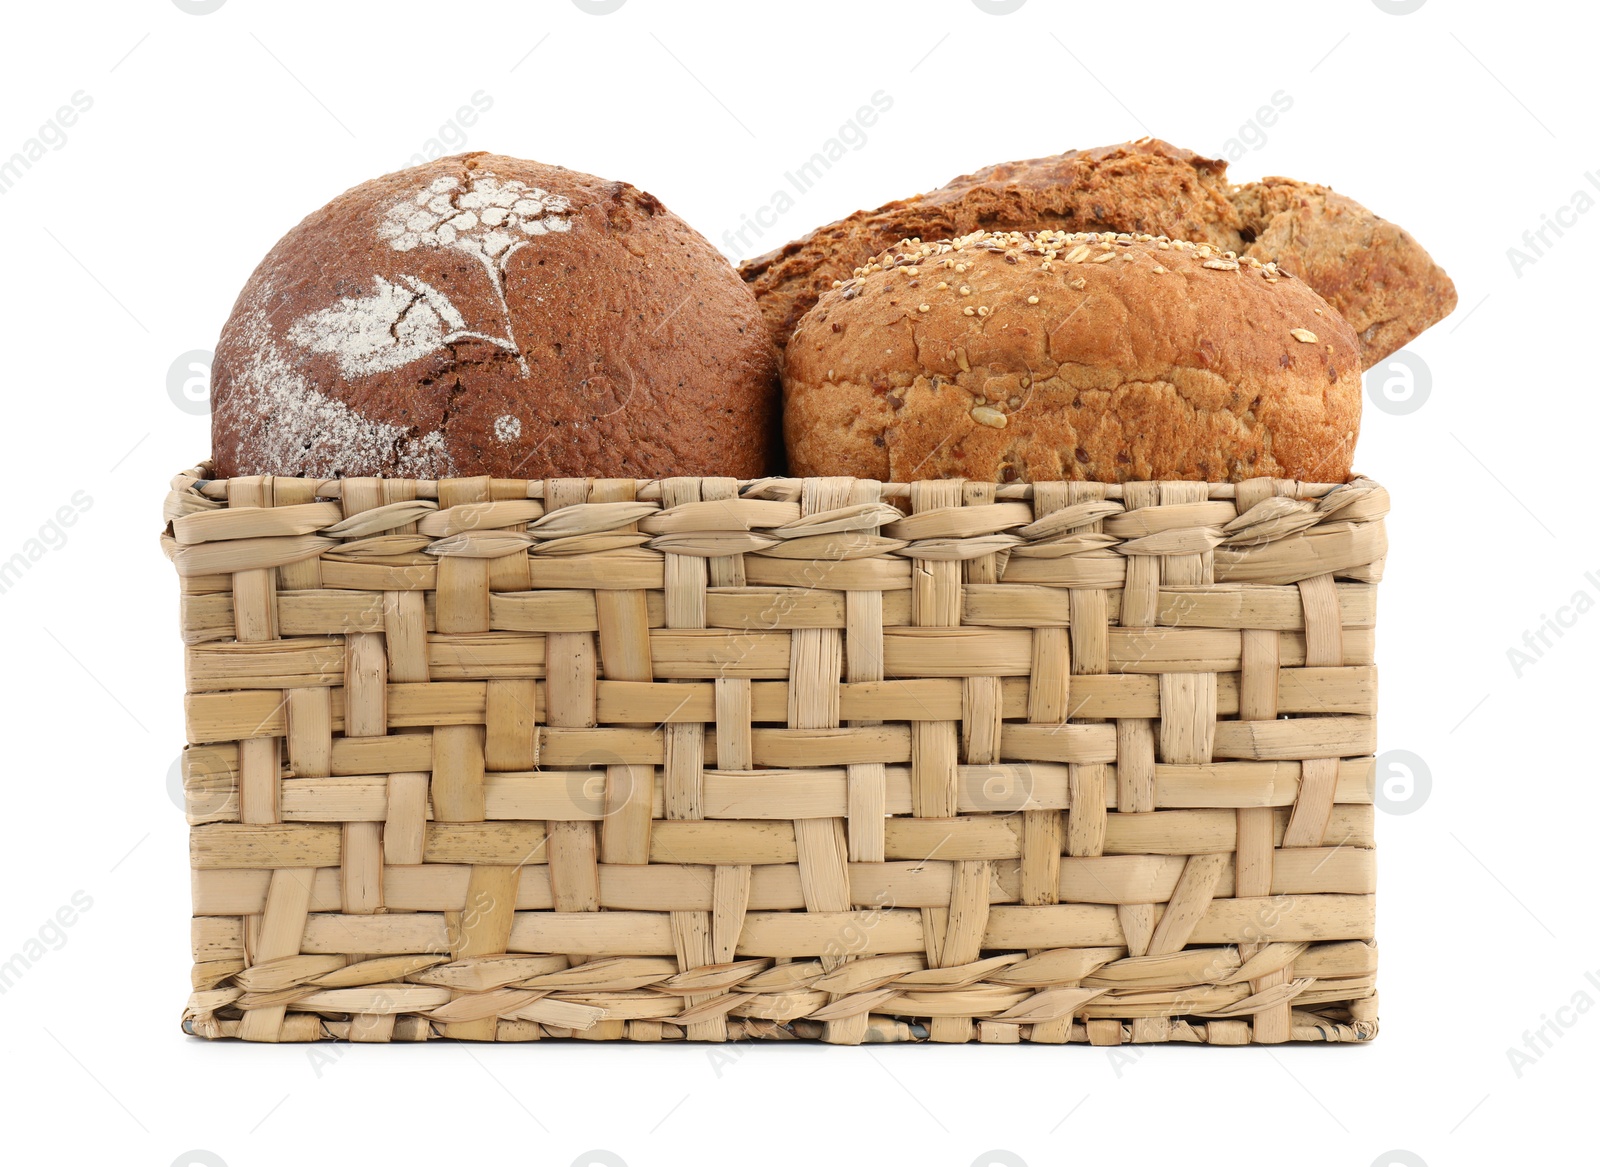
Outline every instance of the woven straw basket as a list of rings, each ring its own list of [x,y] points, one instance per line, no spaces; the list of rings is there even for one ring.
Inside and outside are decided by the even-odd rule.
[[[252,1040],[589,1039],[1211,1043],[1367,1040],[1376,1030],[1373,839],[1374,617],[1388,495],[1368,479],[1337,487],[1282,481],[1011,485],[817,479],[213,481],[203,465],[173,480],[164,545],[182,581],[195,960],[187,1032]]]

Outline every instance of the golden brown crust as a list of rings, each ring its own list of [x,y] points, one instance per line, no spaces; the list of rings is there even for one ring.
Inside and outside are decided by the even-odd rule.
[[[739,266],[781,348],[797,323],[835,279],[847,278],[857,265],[906,238],[956,238],[978,230],[1130,231],[1197,239],[1228,250],[1242,246],[1237,212],[1230,201],[1224,162],[1211,160],[1159,140],[1146,140],[991,166],[956,178],[939,189],[854,214]]]
[[[740,266],[780,347],[823,291],[869,257],[906,238],[954,238],[978,230],[1116,231],[1166,235],[1274,261],[1304,279],[1352,321],[1362,345],[1364,368],[1372,365],[1447,315],[1456,303],[1450,278],[1408,234],[1329,188],[1274,178],[1235,189],[1227,180],[1226,165],[1152,138],[1134,142],[987,167],[934,191],[856,213]]]
[[[1196,245],[1131,235],[979,234],[950,243],[909,244],[885,254],[824,296],[798,327],[785,354],[785,429],[791,473],[905,481],[946,476],[993,481],[1194,479],[1216,481],[1272,476],[1338,482],[1348,478],[1361,407],[1360,353],[1352,329],[1311,288],[1269,264]]]
[[[1362,347],[1364,368],[1372,366],[1454,311],[1457,303],[1456,289],[1447,275],[1406,231],[1325,186],[1275,176],[1238,188],[1233,200],[1251,242],[1244,253],[1263,260],[1273,259],[1305,280],[1342,313],[1357,334]]]
[[[749,289],[707,241],[650,195],[633,186],[535,162],[479,153],[451,157],[367,182],[338,197],[288,233],[251,276],[219,340],[213,374],[213,444],[218,474],[348,475],[545,477],[701,475],[758,476],[768,472],[777,447],[777,360]]]

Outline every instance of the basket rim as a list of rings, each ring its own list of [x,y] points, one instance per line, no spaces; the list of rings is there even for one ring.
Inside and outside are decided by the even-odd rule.
[[[307,478],[289,475],[214,477],[212,464],[206,460],[174,476],[173,489],[190,489],[209,499],[226,500],[228,482],[269,477],[276,481],[316,483],[315,498],[341,499],[345,478]],[[1210,500],[1234,500],[1241,482],[1270,481],[1275,484],[1274,494],[1297,499],[1319,499],[1338,489],[1359,484],[1382,485],[1365,474],[1355,473],[1344,483],[1320,483],[1265,476],[1233,482],[1204,481]],[[1084,480],[1052,480],[1048,483],[993,484],[995,500],[1032,500],[1036,485],[1056,485],[1058,481],[1084,487],[1099,487],[1106,499],[1123,499],[1127,487],[1151,483],[1191,483],[1203,481],[1193,479],[1152,479],[1110,484]],[[528,499],[544,499],[547,479],[497,478],[493,476],[466,476],[444,479],[421,479],[398,476],[348,476],[359,481],[407,482],[415,486],[418,499],[437,499],[439,483],[490,480],[505,483],[524,482]],[[753,479],[734,479],[740,497],[784,498],[797,497],[803,483],[823,476],[776,475]],[[639,479],[616,478],[611,481],[631,481],[637,484],[636,498],[647,501],[661,498],[661,483],[679,478],[699,480],[715,477],[701,475]],[[913,482],[880,482],[882,500],[908,499]],[[959,482],[980,480],[946,478],[919,481]],[[602,476],[588,476],[591,481],[607,480]]]

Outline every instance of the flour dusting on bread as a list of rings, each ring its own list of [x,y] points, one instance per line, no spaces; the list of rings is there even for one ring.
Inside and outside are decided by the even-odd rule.
[[[412,276],[401,276],[399,283],[374,275],[372,295],[344,298],[332,307],[313,311],[292,324],[288,332],[289,340],[313,352],[334,354],[345,377],[354,377],[383,372],[420,359],[467,334],[463,317],[447,297],[424,281]]]
[[[398,475],[422,478],[448,477],[453,471],[441,430],[416,435],[406,428],[374,421],[353,408],[318,391],[278,346],[264,312],[259,306],[241,317],[241,338],[248,359],[232,375],[241,440],[251,445],[263,465],[299,465],[311,458],[332,476],[340,476],[346,466],[366,466],[382,460],[392,461]]]
[[[776,452],[778,399],[776,355],[751,292],[724,257],[650,193],[628,184],[524,159],[472,152],[370,180],[339,195],[288,232],[255,270],[217,344],[212,379],[213,458],[220,474],[426,476],[447,466],[462,476],[613,477],[764,473]],[[269,383],[307,425],[297,443],[264,403]]]

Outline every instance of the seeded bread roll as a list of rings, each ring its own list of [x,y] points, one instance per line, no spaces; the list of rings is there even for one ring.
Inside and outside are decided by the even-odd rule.
[[[448,158],[361,184],[313,214],[285,236],[250,277],[223,331],[213,366],[213,456],[218,475],[587,477],[761,476],[777,452],[777,359],[751,294],[725,258],[653,196],[630,185],[540,163],[479,153]]]
[[[1265,475],[1335,483],[1348,479],[1361,404],[1360,352],[1351,327],[1315,292],[1274,265],[1204,246],[1136,235],[979,232],[951,242],[908,242],[883,254],[820,299],[799,324],[785,353],[785,431],[791,473],[901,481],[946,477],[1002,482],[1070,479],[1109,482],[1174,479],[1232,481]]]
[[[906,238],[953,238],[978,230],[1130,231],[1182,238],[1274,262],[1308,282],[1352,323],[1362,346],[1362,367],[1369,367],[1455,310],[1456,292],[1448,276],[1410,235],[1348,198],[1324,187],[1276,177],[1238,187],[1228,181],[1226,164],[1153,139],[991,166],[955,179],[939,189],[854,214],[739,266],[781,348],[798,321],[835,279],[847,278],[855,266]]]

